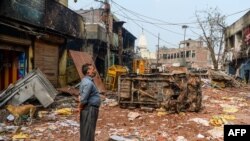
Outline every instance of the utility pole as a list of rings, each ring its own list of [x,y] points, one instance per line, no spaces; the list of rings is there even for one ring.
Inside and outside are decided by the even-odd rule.
[[[109,32],[110,28],[109,29],[110,24],[109,22],[110,18],[109,20],[110,16],[110,5],[108,0],[106,0],[102,3],[104,3],[104,15],[103,20],[106,26],[106,30],[107,44],[107,68],[111,67],[110,66],[110,36]]]
[[[159,62],[159,45],[160,47],[159,43],[160,37],[160,33],[158,33],[158,39],[157,52],[157,57],[156,55],[157,63],[157,67],[160,65],[158,64]]]
[[[92,12],[92,25],[94,22],[95,11],[93,7],[90,8]]]
[[[123,39],[122,34],[123,24],[126,22],[122,21],[117,21],[119,22],[115,22],[116,25],[118,29],[118,53],[119,57],[118,55],[119,65],[123,65]]]
[[[184,52],[184,57],[183,55],[184,59],[184,63],[186,67],[186,43],[185,39],[186,35],[186,29],[189,27],[187,25],[183,25],[182,27],[184,30],[184,48],[183,46],[184,50],[183,48]]]
[[[184,47],[186,47],[185,39],[186,33],[186,29],[189,27],[187,25],[183,25],[182,27],[184,30]]]

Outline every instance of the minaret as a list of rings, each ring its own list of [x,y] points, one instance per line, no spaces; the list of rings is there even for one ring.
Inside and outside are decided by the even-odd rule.
[[[137,48],[138,46],[139,52],[140,57],[144,58],[148,58],[149,56],[149,52],[147,48],[148,45],[147,44],[146,35],[145,37],[144,33],[142,29],[142,33],[139,38]]]

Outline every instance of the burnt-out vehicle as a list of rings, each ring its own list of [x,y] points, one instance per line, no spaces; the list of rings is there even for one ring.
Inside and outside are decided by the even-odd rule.
[[[123,75],[119,77],[118,86],[118,99],[120,106],[125,107],[133,106],[134,107],[153,107],[155,108],[160,107],[164,107],[166,110],[179,113],[184,111],[197,112],[201,109],[202,105],[201,79],[199,75],[195,74],[189,74],[185,72],[176,72],[174,73],[169,73],[147,74],[139,74],[141,75],[131,74]]]

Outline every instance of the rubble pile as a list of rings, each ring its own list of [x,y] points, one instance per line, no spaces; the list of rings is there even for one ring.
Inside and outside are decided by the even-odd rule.
[[[16,82],[14,84],[10,84],[8,88],[2,92],[0,94],[0,107],[4,106],[7,102],[10,104],[14,105],[18,105],[22,104],[26,101],[35,97],[44,107],[47,107],[54,102],[54,99],[57,93],[56,89],[53,86],[43,73],[41,72],[39,68],[36,69],[28,73],[25,77],[20,79]]]
[[[202,93],[203,104],[201,112],[171,113],[161,108],[148,112],[141,109],[122,109],[116,104],[117,100],[116,93],[107,97],[103,97],[98,120],[96,132],[96,141],[111,140],[118,141],[119,139],[134,140],[157,140],[162,141],[167,139],[172,141],[181,140],[223,140],[223,124],[249,124],[250,119],[248,115],[250,114],[249,106],[250,102],[249,88],[245,88],[240,92],[233,91],[233,88],[223,90],[211,88],[203,88]],[[5,113],[5,116],[1,116],[2,119],[0,125],[0,139],[5,140],[59,140],[61,141],[66,140],[79,141],[79,127],[78,114],[76,111],[77,100],[76,102],[73,96],[65,94],[60,94],[55,98],[55,102],[47,108],[38,109],[37,116],[32,124],[29,126],[25,120],[21,125],[14,125],[13,121],[8,120],[9,113],[4,108],[0,110],[1,113]]]
[[[219,71],[214,71],[210,70],[209,72],[209,76],[212,81],[213,82],[211,82],[213,86],[218,88],[233,87],[239,88],[240,87],[244,85],[240,82],[236,80],[232,77],[228,75],[223,72]]]
[[[134,90],[136,89],[133,101],[138,98],[138,94],[141,93],[140,100],[159,100],[160,107],[153,108],[147,105],[149,103],[142,103],[141,108],[131,108],[123,109],[119,107],[121,98],[119,92],[111,92],[101,96],[102,100],[96,131],[96,141],[110,140],[114,141],[125,140],[132,140],[136,141],[143,140],[156,140],[161,141],[168,140],[172,141],[201,140],[223,140],[223,125],[228,124],[250,124],[249,113],[250,95],[248,87],[241,87],[240,93],[237,88],[228,88],[218,87],[221,89],[216,89],[212,86],[203,88],[204,84],[210,85],[213,81],[206,81],[209,79],[200,79],[199,76],[191,74],[187,76],[179,73],[176,77],[168,76],[158,76],[162,83],[156,83],[157,77],[150,77],[155,80],[150,83],[151,87],[144,81],[137,81]],[[58,89],[60,93],[57,93],[53,99],[53,102],[46,107],[43,104],[44,101],[39,101],[36,91],[32,93],[33,97],[28,99],[20,105],[30,104],[34,104],[37,108],[36,116],[30,125],[30,117],[25,115],[21,117],[21,122],[18,126],[14,122],[15,117],[9,113],[3,105],[0,111],[0,140],[55,140],[62,141],[66,140],[79,141],[79,116],[77,110],[79,90],[75,87],[67,87]],[[154,96],[146,94],[163,87],[163,95],[158,95]],[[178,95],[179,97],[166,100],[168,94],[173,96]],[[5,102],[5,105],[12,101],[13,96]],[[233,83],[226,83],[226,86],[237,85]],[[164,83],[163,78],[168,77],[168,82]],[[171,112],[172,107],[174,111],[179,108],[181,109],[176,112]],[[19,85],[15,85],[9,88],[15,89]],[[217,78],[221,75],[213,75]],[[139,87],[142,91],[137,91]],[[185,112],[187,111],[197,111],[195,112]],[[221,79],[228,78],[223,76]],[[170,103],[174,105],[169,107]],[[175,99],[175,103],[171,103]]]

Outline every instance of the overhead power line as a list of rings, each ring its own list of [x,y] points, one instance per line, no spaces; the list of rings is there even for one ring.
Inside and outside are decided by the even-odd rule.
[[[145,31],[151,35],[152,36],[158,39],[158,35],[157,35],[150,31],[144,28],[139,24],[130,18],[129,17],[124,11],[119,11],[121,12],[125,15],[124,18],[126,18],[133,22],[133,23],[142,29],[144,29],[144,31]],[[176,47],[179,47],[177,45],[169,42],[165,40],[160,38],[160,40],[164,42],[169,45]]]
[[[147,16],[141,14],[128,9],[120,5],[112,0],[111,1],[111,2],[119,6],[120,7],[121,7],[125,10],[131,12],[129,13],[133,13],[142,17],[143,17],[156,21],[160,22],[161,23],[153,22],[152,23],[160,25],[175,25],[180,26],[185,25],[196,24],[199,22],[195,21],[191,22],[175,23],[168,22],[160,19],[154,18]],[[240,13],[245,12],[249,10],[250,10],[250,8],[247,8],[247,9],[232,13],[225,16],[226,18]],[[200,21],[203,22],[207,22],[205,21]]]
[[[198,21],[182,23],[173,23],[165,21],[160,19],[154,18],[147,16],[141,14],[128,9],[120,5],[112,0],[110,1],[116,6],[118,10],[114,12],[115,14],[125,18],[132,21],[135,24],[141,28],[144,28],[139,24],[136,22],[140,22],[150,24],[156,27],[167,31],[178,35],[183,36],[183,34],[181,33],[176,32],[162,27],[159,25],[171,25],[180,26],[180,27],[184,25],[188,25],[188,27],[190,27],[190,31],[194,33],[196,35],[201,36],[201,35],[193,31],[191,28],[196,29],[201,29],[198,27],[194,27],[189,25],[194,24],[198,24]],[[246,11],[250,10],[250,8],[246,8],[248,9],[243,10],[230,14],[226,15],[225,18],[241,13]],[[172,43],[166,41],[162,39],[159,39],[166,43],[172,46],[178,47],[178,46]],[[145,31],[152,35],[153,36],[157,38],[158,38],[158,36],[150,31],[146,29]],[[136,18],[132,18],[132,17],[127,15],[126,13],[127,13],[135,17]],[[199,22],[208,22],[204,20]],[[120,12],[124,14],[119,14]],[[187,35],[190,36],[192,35]],[[151,20],[148,20],[149,19]]]
[[[155,18],[154,18],[147,16],[141,14],[128,9],[120,5],[112,0],[111,0],[112,2],[125,10],[129,12],[137,15],[143,17],[156,21],[160,22],[161,23],[156,23],[154,24],[165,25],[175,25],[182,26],[184,24],[196,24],[197,22],[182,23],[172,23],[165,21]]]
[[[162,29],[175,34],[183,36],[183,34],[181,33],[176,32],[162,27],[154,23],[147,21],[135,19],[128,17],[125,16],[117,13],[115,14],[118,15],[122,17],[127,18],[131,20],[141,22],[150,24],[157,27],[158,28]]]
[[[203,36],[202,35],[198,33],[191,29],[190,30],[191,32],[199,36]]]
[[[162,29],[169,32],[176,34],[180,36],[183,36],[183,33],[180,33],[169,29],[163,28],[165,27],[160,26],[157,24],[150,21],[144,19],[137,15],[133,13],[132,13],[125,8],[121,6],[118,6],[118,4],[115,3],[115,5],[119,7],[117,7],[118,9],[117,11],[122,12],[120,11],[124,10],[128,12],[134,16],[140,19],[134,19],[129,16],[126,16],[119,14],[116,12],[116,15],[118,15],[128,19],[141,22],[150,24],[160,29]],[[193,35],[189,35],[187,36],[191,36]],[[123,9],[120,9],[121,8]]]
[[[240,13],[245,12],[250,10],[250,8],[247,8],[247,9],[240,11],[230,14],[226,15],[226,17],[229,17]]]

